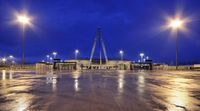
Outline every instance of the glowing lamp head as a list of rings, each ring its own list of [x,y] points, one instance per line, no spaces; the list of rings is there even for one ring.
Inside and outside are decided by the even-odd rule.
[[[12,59],[15,57],[11,55],[10,54],[9,58]]]
[[[19,15],[18,17],[17,15],[18,22],[19,22],[23,24],[29,24],[30,22],[30,18],[25,15]]]
[[[57,52],[55,52],[51,53],[55,56],[57,55]]]
[[[5,62],[8,60],[6,58],[2,58],[2,61]]]
[[[12,64],[16,63],[14,62],[16,61],[12,61]]]
[[[140,56],[143,57],[144,55],[144,53],[140,53]]]
[[[172,20],[169,25],[171,27],[175,29],[180,28],[183,26],[183,21],[179,19],[174,19],[176,20]]]
[[[76,48],[75,53],[78,54],[79,52],[78,48],[77,50]]]
[[[123,50],[120,50],[119,53],[122,54],[124,53]]]
[[[46,55],[47,58],[51,57],[49,56],[51,55]]]

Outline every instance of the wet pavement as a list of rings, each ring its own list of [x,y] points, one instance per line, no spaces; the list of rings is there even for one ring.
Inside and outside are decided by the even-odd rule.
[[[34,111],[106,111],[175,111],[200,111],[200,72],[178,71],[103,71],[97,70],[95,71],[86,71],[64,72],[60,72],[55,75],[49,74],[37,74],[34,72],[24,72],[2,71],[0,73],[0,111],[27,111],[25,110]]]

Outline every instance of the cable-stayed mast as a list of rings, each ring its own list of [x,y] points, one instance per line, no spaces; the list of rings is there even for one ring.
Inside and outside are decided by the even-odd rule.
[[[107,53],[106,55],[106,50],[102,36],[102,32],[100,28],[97,28],[96,36],[94,42],[92,50],[90,57],[90,65],[92,62],[93,57],[97,42],[99,41],[100,51],[99,49],[100,53],[99,51],[100,57],[100,66],[102,63],[102,58],[101,51],[101,47],[102,47],[105,59],[106,63],[108,62]]]

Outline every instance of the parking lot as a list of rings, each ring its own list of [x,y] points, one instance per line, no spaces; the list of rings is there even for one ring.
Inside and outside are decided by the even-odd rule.
[[[200,110],[200,72],[178,71],[127,71],[105,70],[87,70],[83,71],[63,72],[57,72],[53,74],[37,74],[33,71],[20,72],[8,71],[0,71],[0,111],[19,111],[26,110],[71,111],[149,111],[154,110],[159,111],[163,110],[170,111],[196,111]]]

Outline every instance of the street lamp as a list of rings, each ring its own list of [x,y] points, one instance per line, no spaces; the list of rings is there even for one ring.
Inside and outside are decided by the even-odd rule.
[[[23,14],[22,15],[18,15],[17,18],[18,22],[22,25],[22,61],[21,65],[23,66],[25,61],[24,58],[24,36],[25,26],[29,24],[30,24],[30,18],[27,16]]]
[[[11,66],[12,65],[14,60],[14,56],[10,55],[9,54],[9,58],[8,56]]]
[[[54,62],[53,61],[53,58],[51,56],[50,58],[50,63]]]
[[[9,58],[12,59],[15,57],[11,55],[10,54]]]
[[[143,62],[146,62],[146,59],[144,57]]]
[[[178,18],[174,18],[176,19],[171,19],[173,20],[169,21],[169,27],[173,29],[175,32],[176,30],[176,71],[178,68],[178,33],[179,29],[183,28],[184,22],[184,21]]]
[[[3,58],[2,59],[3,64],[5,64],[7,60],[5,57]]]
[[[144,53],[141,53],[139,54],[141,58],[141,63],[143,61]]]
[[[175,20],[171,20],[169,24],[170,27],[176,30],[181,27],[182,27],[183,23],[183,21],[179,19],[173,19]]]
[[[11,60],[11,64],[14,65],[15,63],[14,59],[12,62]]]
[[[123,60],[124,51],[122,50],[120,50],[119,53],[121,57],[121,60]]]
[[[49,62],[50,55],[46,55],[47,59],[47,62]]]
[[[55,59],[58,53],[56,52],[51,53],[53,54],[54,58]]]
[[[79,53],[79,50],[77,48],[75,51],[75,58],[76,60]]]

